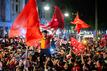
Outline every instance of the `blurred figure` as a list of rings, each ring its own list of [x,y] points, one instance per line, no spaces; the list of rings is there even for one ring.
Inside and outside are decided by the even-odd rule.
[[[40,56],[40,65],[43,69],[44,68],[43,64],[44,66],[43,61],[43,57],[51,57],[50,49],[50,45],[51,45],[50,41],[52,37],[52,35],[48,35],[48,31],[46,30],[44,30],[43,33],[43,37],[40,42],[41,49]]]

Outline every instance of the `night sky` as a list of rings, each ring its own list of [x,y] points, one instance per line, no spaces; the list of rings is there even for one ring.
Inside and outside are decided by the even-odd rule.
[[[79,12],[80,18],[86,22],[87,23],[91,25],[94,30],[95,26],[94,28],[95,24],[95,0],[55,0],[55,4],[59,6],[60,7],[62,11],[69,10],[71,12],[75,12],[73,13]],[[97,0],[97,4],[98,10],[97,9],[98,15],[98,29],[102,29],[102,30],[107,28],[107,17],[106,19],[107,15],[107,11],[106,8],[107,10],[106,4],[107,3],[103,1],[105,0]]]
[[[96,28],[95,27],[95,0],[54,0],[54,4],[60,7],[62,11],[63,12],[67,10],[67,12],[68,10],[71,14],[72,21],[74,19],[75,15],[72,15],[72,12],[74,13],[78,12],[80,16],[81,19],[84,20],[84,21],[92,26],[92,29]],[[107,17],[106,19],[107,14],[107,10],[105,9],[107,9],[106,4],[107,3],[103,1],[105,0],[97,0],[97,5],[98,11],[97,9],[98,15],[98,29],[99,29],[103,30],[107,28],[107,22],[106,24]],[[52,0],[47,0],[50,1]]]
[[[99,27],[99,28],[106,29],[107,29],[107,5],[106,7],[107,3],[105,0],[103,0],[103,3],[102,0],[99,0],[98,5],[98,21],[100,26]]]
[[[90,24],[92,29],[95,29],[95,0],[47,0],[49,2],[53,2],[54,4],[52,5],[56,5],[60,8],[63,13],[66,11],[67,11],[70,13],[70,17],[69,19],[68,17],[69,21],[71,21],[75,18],[77,11],[79,13],[80,19],[84,20],[86,23]],[[96,0],[97,1],[96,5],[97,4],[98,11],[97,9],[98,15],[98,29],[103,30],[107,29],[107,20],[106,16],[107,18],[107,13],[106,0]],[[40,0],[43,1],[47,1],[45,0]],[[73,13],[75,14],[72,14]]]

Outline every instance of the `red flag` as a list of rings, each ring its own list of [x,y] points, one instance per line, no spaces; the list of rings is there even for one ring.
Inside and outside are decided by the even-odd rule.
[[[55,5],[55,10],[51,21],[47,27],[53,28],[56,29],[60,28],[63,29],[64,27],[64,17],[62,13],[58,7],[56,6]]]
[[[78,52],[83,52],[85,50],[85,46],[81,43],[79,43],[78,48],[77,46]]]
[[[22,11],[18,16],[12,26],[9,33],[9,37],[23,36],[24,35],[25,36],[26,34],[26,44],[29,46],[34,46],[37,44],[34,44],[38,42],[36,41],[42,37],[42,33],[40,32],[39,25],[39,19],[38,15],[37,8],[35,0],[29,0],[29,1]]]
[[[77,54],[84,51],[85,49],[85,47],[82,43],[78,42],[79,41],[74,38],[71,38],[71,46],[73,46],[73,51],[76,55]]]
[[[78,34],[79,33],[81,29],[81,25],[80,24],[76,24],[75,29],[73,30],[77,30]]]
[[[31,10],[31,6],[32,0],[29,0],[29,1],[24,8],[17,17],[14,22],[10,29],[9,33],[9,37],[23,36],[25,36],[26,32],[27,21],[29,18],[29,17]]]
[[[100,39],[99,42],[99,46],[101,47],[105,47],[107,44],[106,45],[107,42],[105,38],[104,37]]]
[[[48,30],[50,28],[44,24],[40,24],[40,28],[43,29]]]
[[[80,19],[78,14],[77,12],[77,16],[75,18],[73,22],[71,22],[71,23],[76,25],[75,30],[79,31],[77,32],[79,33],[82,28],[89,28],[91,26],[87,24],[82,20]]]
[[[37,7],[35,0],[30,0],[32,1],[31,5],[31,9],[29,10],[31,10],[29,18],[27,25],[27,29],[26,38],[26,44],[29,46],[36,46],[34,45],[38,43],[36,42],[42,38],[42,34],[40,30],[40,23],[38,14]]]
[[[73,50],[74,54],[78,54],[78,48],[77,48],[79,44],[79,43],[75,38],[71,37],[71,41],[70,39],[71,43],[72,48],[73,46]]]
[[[76,39],[72,37],[71,40],[71,46],[76,47],[79,45],[78,39],[77,41]]]

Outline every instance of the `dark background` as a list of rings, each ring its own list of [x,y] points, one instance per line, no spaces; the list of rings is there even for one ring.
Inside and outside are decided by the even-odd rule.
[[[62,10],[66,10],[66,9],[70,11],[71,12],[75,12],[73,13],[78,12],[80,17],[80,18],[86,22],[87,23],[91,25],[94,30],[95,26],[95,2],[97,6],[97,11],[98,15],[97,13],[98,19],[97,17],[98,21],[98,29],[103,30],[105,30],[107,27],[107,17],[106,19],[107,15],[107,12],[106,1],[102,0],[95,0],[97,1],[93,0],[55,0],[56,2],[55,1],[56,5],[58,5],[61,9]]]
[[[98,22],[98,30],[106,30],[107,26],[107,17],[106,19],[107,15],[107,10],[106,3],[107,5],[106,0],[38,0],[36,1],[46,2],[44,1],[48,2],[54,6],[55,5],[56,5],[61,9],[63,13],[66,11],[68,11],[70,14],[70,18],[67,18],[67,19],[69,22],[73,20],[75,18],[77,11],[79,14],[80,18],[86,22],[86,23],[90,24],[92,29],[95,29],[95,2],[97,6],[97,11],[98,15],[97,13],[98,18],[97,16]]]

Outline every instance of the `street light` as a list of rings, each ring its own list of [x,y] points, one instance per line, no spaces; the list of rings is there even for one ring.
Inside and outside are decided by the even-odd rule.
[[[64,15],[65,17],[69,17],[69,13],[66,12]]]
[[[45,7],[44,5],[44,10],[47,11],[51,8],[47,5]]]

